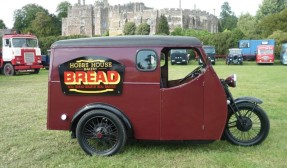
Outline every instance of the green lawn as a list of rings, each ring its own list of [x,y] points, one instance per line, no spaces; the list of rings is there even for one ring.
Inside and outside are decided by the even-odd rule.
[[[252,96],[260,98],[264,101],[263,107],[266,111],[270,119],[271,128],[270,133],[266,140],[260,145],[252,147],[241,147],[232,145],[225,141],[217,141],[210,144],[201,144],[197,145],[184,143],[160,143],[129,141],[125,147],[122,153],[111,157],[91,157],[85,154],[78,144],[76,139],[70,139],[70,133],[67,131],[51,131],[46,129],[47,93],[48,70],[41,70],[38,75],[28,75],[24,74],[10,77],[0,76],[0,167],[93,167],[163,167],[230,167],[252,167],[256,168],[260,167],[273,168],[287,167],[287,74],[287,66],[283,66],[278,63],[271,65],[257,65],[253,62],[244,62],[244,65],[227,65],[223,62],[218,62],[214,67],[220,78],[224,78],[231,74],[236,73],[238,76],[238,87],[231,90],[235,97],[242,96]],[[197,66],[195,61],[188,65],[173,65],[171,71],[171,77],[176,79]]]

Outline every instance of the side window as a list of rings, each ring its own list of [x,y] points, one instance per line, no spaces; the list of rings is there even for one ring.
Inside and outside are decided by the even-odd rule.
[[[241,42],[240,47],[241,48],[249,48],[249,42]]]
[[[136,63],[137,69],[139,69],[141,71],[152,71],[156,69],[158,60],[157,57],[156,53],[154,51],[150,50],[141,50],[137,52],[136,59]]]

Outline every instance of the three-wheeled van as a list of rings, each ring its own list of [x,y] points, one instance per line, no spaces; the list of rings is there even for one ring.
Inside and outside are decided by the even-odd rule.
[[[225,80],[219,79],[202,47],[202,42],[193,37],[153,36],[120,36],[118,37],[103,37],[56,41],[51,48],[50,67],[48,85],[48,99],[47,128],[51,130],[69,130],[73,138],[77,138],[79,145],[88,155],[100,155],[104,156],[116,154],[123,148],[127,139],[148,140],[160,140],[164,141],[175,140],[201,141],[210,142],[216,140],[225,139],[236,145],[248,146],[260,144],[267,136],[269,131],[269,121],[267,115],[259,105],[263,101],[253,97],[241,97],[234,100],[228,88],[236,86],[236,74],[232,75]],[[177,49],[186,49],[193,50],[199,56],[203,64],[196,67],[189,65],[190,70],[184,77],[183,74],[170,75],[168,59],[170,51]],[[178,79],[173,78],[178,75]]]

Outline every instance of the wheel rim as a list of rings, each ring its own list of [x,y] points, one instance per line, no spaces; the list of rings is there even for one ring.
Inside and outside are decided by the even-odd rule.
[[[257,138],[262,130],[261,120],[260,119],[257,114],[254,113],[250,110],[240,110],[241,118],[238,120],[234,114],[230,116],[228,124],[227,129],[230,135],[235,139],[240,142],[247,142],[252,141]]]
[[[105,117],[101,116],[97,116],[92,118],[86,122],[83,128],[82,135],[83,133],[83,138],[86,143],[87,146],[92,149],[97,153],[103,153],[107,152],[111,150],[116,146],[118,142],[119,136],[118,130],[113,121]]]
[[[12,74],[12,68],[8,66],[9,67],[6,67],[4,71],[5,71],[5,74],[10,75]]]

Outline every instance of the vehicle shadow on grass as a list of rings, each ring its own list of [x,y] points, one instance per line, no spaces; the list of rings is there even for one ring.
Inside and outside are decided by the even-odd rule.
[[[202,151],[203,150],[212,151],[216,151],[218,150],[223,151],[227,151],[234,150],[234,148],[232,150],[231,147],[237,147],[235,145],[231,145],[231,144],[224,140],[212,141],[161,141],[141,140],[128,140],[125,147],[125,151],[133,150],[134,148],[142,150],[150,149],[168,151],[174,151],[191,150],[189,149]]]

